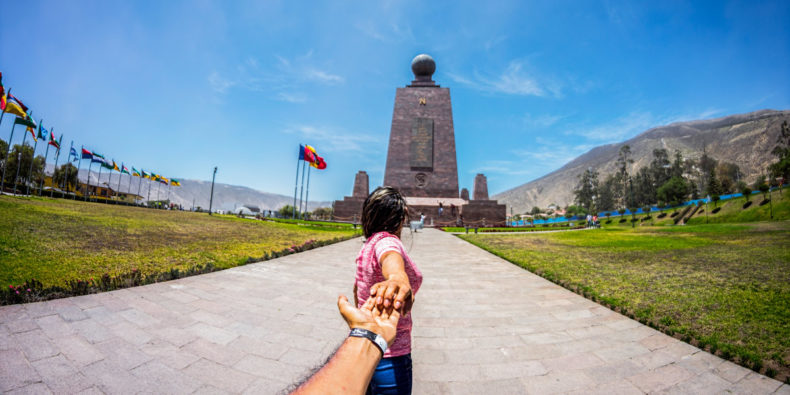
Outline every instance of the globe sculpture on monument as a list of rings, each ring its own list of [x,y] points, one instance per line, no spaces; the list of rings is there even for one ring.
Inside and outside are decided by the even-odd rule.
[[[421,212],[427,217],[426,224],[443,225],[456,225],[461,223],[473,226],[503,225],[505,221],[506,206],[488,199],[487,183],[484,175],[478,174],[474,180],[473,199],[469,200],[469,194],[465,189],[459,194],[459,186],[451,101],[449,89],[440,87],[431,79],[437,65],[429,55],[421,54],[414,58],[411,65],[415,78],[410,85],[396,90],[396,94],[383,185],[396,186],[405,196],[413,219],[418,219]],[[359,218],[364,200],[360,177],[358,173],[352,196],[335,202],[334,209],[335,217],[340,220]],[[367,188],[367,174],[364,174],[364,183]]]

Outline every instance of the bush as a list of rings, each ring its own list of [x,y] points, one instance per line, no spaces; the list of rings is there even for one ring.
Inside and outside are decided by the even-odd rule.
[[[747,202],[749,202],[752,193],[752,189],[747,186],[748,187],[744,187],[741,191],[742,195],[744,196]]]

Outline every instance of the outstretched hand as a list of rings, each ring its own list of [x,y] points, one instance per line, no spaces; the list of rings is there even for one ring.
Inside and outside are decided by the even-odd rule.
[[[412,290],[408,280],[390,279],[373,285],[370,289],[370,296],[375,298],[375,304],[380,308],[389,308],[393,307],[398,310],[407,315],[411,308],[413,300]]]
[[[397,331],[397,324],[400,317],[400,312],[391,307],[381,309],[376,306],[374,298],[369,298],[359,309],[353,306],[344,295],[339,295],[337,303],[340,313],[348,325],[350,329],[357,328],[366,329],[380,335],[386,340],[389,345],[393,342]]]

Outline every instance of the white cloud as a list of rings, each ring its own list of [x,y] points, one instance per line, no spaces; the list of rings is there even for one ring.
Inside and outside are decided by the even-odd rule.
[[[223,78],[218,72],[214,71],[208,76],[208,80],[209,84],[214,91],[218,93],[224,93],[230,88],[237,84],[236,83],[227,79]]]
[[[304,125],[295,125],[285,129],[285,133],[297,134],[301,136],[307,141],[316,143],[316,149],[320,152],[324,151],[335,152],[369,152],[373,151],[372,146],[381,146],[384,142],[379,138],[363,133],[351,133],[347,131],[324,126]]]
[[[337,85],[345,82],[345,78],[315,64],[312,58],[313,52],[309,51],[304,55],[291,59],[274,54],[276,60],[268,67],[262,66],[258,60],[252,57],[246,59],[235,67],[234,77],[227,77],[230,73],[213,72],[208,76],[208,81],[213,90],[218,93],[226,93],[232,88],[236,87],[252,91],[274,93],[273,99],[293,103],[301,103],[306,102],[308,98],[302,93],[293,93],[295,89],[303,88],[309,84],[332,85]]]
[[[277,95],[277,99],[281,101],[292,103],[303,103],[307,101],[307,97],[303,94],[299,93],[279,92]]]
[[[627,115],[599,125],[591,127],[580,127],[567,131],[566,134],[582,136],[590,140],[597,141],[601,143],[609,143],[620,142],[652,127],[658,124],[657,119],[649,112],[636,111]]]
[[[552,115],[544,114],[535,116],[531,114],[526,114],[524,117],[524,122],[527,127],[536,128],[546,128],[552,126],[565,117],[566,116]]]
[[[561,87],[559,83],[548,81],[539,82],[534,74],[525,71],[525,63],[518,61],[511,61],[503,72],[497,76],[483,75],[475,72],[474,77],[470,78],[455,74],[448,74],[455,82],[483,91],[512,95],[545,97],[549,96],[562,97]]]
[[[376,23],[371,19],[369,19],[364,22],[359,22],[354,27],[366,36],[375,40],[387,43],[397,43],[407,41],[415,41],[414,35],[409,24],[402,26],[396,23],[392,23],[388,25],[383,25]]]

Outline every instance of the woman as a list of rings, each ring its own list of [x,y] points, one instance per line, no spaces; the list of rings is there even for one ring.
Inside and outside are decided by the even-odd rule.
[[[368,388],[368,394],[410,394],[412,385],[411,342],[412,321],[410,311],[414,301],[414,296],[422,283],[422,274],[408,256],[400,239],[401,230],[408,217],[407,205],[398,190],[392,187],[384,186],[373,191],[364,202],[361,218],[361,223],[366,240],[356,260],[357,269],[354,290],[356,304],[359,308],[370,297],[375,297],[377,309],[393,308],[401,311],[401,318],[397,326],[397,333],[394,341],[378,365]]]

